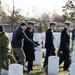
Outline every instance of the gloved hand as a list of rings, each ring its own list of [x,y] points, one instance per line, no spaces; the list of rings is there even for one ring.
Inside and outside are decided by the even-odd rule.
[[[35,42],[34,42],[37,46],[41,45],[37,42],[39,41]]]

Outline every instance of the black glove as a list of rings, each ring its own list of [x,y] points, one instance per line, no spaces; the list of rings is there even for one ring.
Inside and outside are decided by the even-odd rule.
[[[41,45],[37,42],[39,41],[35,42],[34,42],[37,46]]]

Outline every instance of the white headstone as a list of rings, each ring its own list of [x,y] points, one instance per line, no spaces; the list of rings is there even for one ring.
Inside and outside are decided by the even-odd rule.
[[[73,51],[75,51],[75,45],[73,45]]]
[[[75,75],[75,63],[72,63],[70,66],[70,75]]]
[[[10,41],[12,41],[12,37],[13,33],[7,33],[8,36]]]
[[[41,51],[42,49],[42,45],[41,45],[37,47],[36,46],[36,51]]]
[[[36,51],[35,54],[35,61],[33,61],[33,65],[41,65],[42,63],[42,52],[40,51]]]
[[[34,41],[38,41],[38,42],[40,45],[42,41],[41,37],[41,33],[35,33],[33,39]]]
[[[59,57],[55,56],[51,56],[49,57],[48,58],[48,75],[58,75],[59,69]]]
[[[45,42],[44,40],[42,46],[43,44],[43,49],[45,46]]]
[[[9,71],[8,75],[23,75],[23,66],[19,64],[10,64],[9,67]]]
[[[55,51],[56,57],[58,54],[57,55],[58,52],[58,47],[55,47],[56,50]]]
[[[44,47],[44,58],[46,55],[46,49]]]
[[[73,50],[72,55],[71,63],[75,63],[75,50],[74,52]]]
[[[1,75],[8,75],[8,71],[4,69],[1,69]]]
[[[73,51],[75,51],[75,41],[74,39],[73,47]]]

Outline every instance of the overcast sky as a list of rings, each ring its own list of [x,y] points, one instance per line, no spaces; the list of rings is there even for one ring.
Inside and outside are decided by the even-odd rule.
[[[62,12],[62,6],[64,6],[67,0],[14,0],[15,9],[20,9],[21,10],[21,14],[26,15],[28,13],[29,13],[28,16],[30,17],[34,16],[38,16],[43,12],[49,13],[47,12],[53,13],[55,11],[59,14],[63,13]],[[9,10],[12,10],[13,2],[13,0],[2,0],[2,5],[4,8],[4,10],[7,10],[7,4],[9,6]]]

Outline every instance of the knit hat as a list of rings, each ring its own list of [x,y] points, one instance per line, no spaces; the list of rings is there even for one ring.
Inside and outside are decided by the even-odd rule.
[[[0,32],[3,32],[4,30],[4,28],[1,24],[0,26]]]

